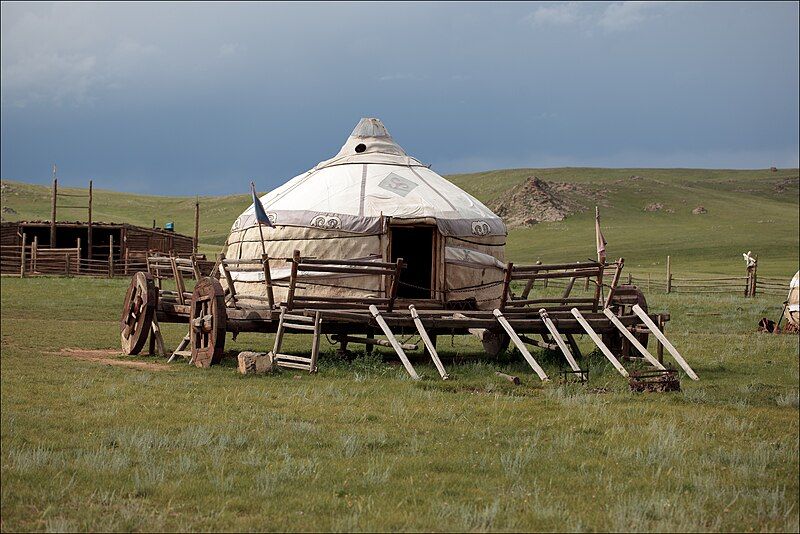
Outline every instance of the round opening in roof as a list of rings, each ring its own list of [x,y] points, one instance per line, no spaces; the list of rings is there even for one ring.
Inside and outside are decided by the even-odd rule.
[[[355,148],[355,152],[357,153],[361,153],[365,151],[366,149],[366,145],[362,143],[359,143]]]

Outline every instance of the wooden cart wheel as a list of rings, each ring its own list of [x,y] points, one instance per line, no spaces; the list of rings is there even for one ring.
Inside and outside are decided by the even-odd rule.
[[[158,292],[152,275],[146,272],[137,272],[133,276],[125,297],[120,323],[121,337],[121,344],[123,352],[128,355],[136,355],[142,350],[149,334],[158,300]]]
[[[648,307],[646,299],[643,293],[638,287],[631,285],[621,285],[617,287],[615,298],[611,302],[611,308],[621,308],[625,315],[632,314],[631,308],[634,304],[638,304],[646,314],[648,311]],[[613,333],[602,335],[603,341],[614,354],[620,356],[639,356],[638,351],[634,348],[625,340],[620,332],[614,331]],[[633,335],[643,346],[647,347],[649,337],[647,333],[638,333]]]
[[[191,360],[197,367],[208,368],[210,365],[220,363],[224,350],[227,316],[224,298],[224,290],[216,279],[209,277],[203,277],[196,285],[192,296],[190,316],[190,326]]]

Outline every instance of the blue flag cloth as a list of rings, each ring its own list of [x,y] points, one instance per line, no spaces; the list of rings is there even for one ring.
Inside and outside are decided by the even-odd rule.
[[[270,227],[274,227],[267,214],[264,209],[263,204],[257,196],[254,183],[251,181],[251,189],[254,207],[255,215],[259,224],[264,224]]]

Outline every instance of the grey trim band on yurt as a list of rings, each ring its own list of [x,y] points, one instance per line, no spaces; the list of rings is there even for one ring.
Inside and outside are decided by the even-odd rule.
[[[271,222],[277,226],[293,226],[335,230],[361,234],[372,234],[381,233],[383,229],[382,217],[360,217],[356,215],[327,213],[303,210],[282,210],[266,212]],[[435,220],[439,231],[443,236],[466,237],[507,236],[506,227],[500,218],[469,219],[446,219],[440,218]],[[248,214],[240,217],[233,226],[232,231],[240,231],[257,226],[255,214]]]

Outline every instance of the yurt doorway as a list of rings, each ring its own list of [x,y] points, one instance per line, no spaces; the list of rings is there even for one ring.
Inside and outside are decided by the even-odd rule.
[[[435,231],[436,226],[392,226],[390,230],[391,261],[395,261],[399,258],[403,258],[406,267],[401,273],[397,296],[401,298],[414,299],[429,299],[434,298],[431,291],[433,278],[433,251]]]

